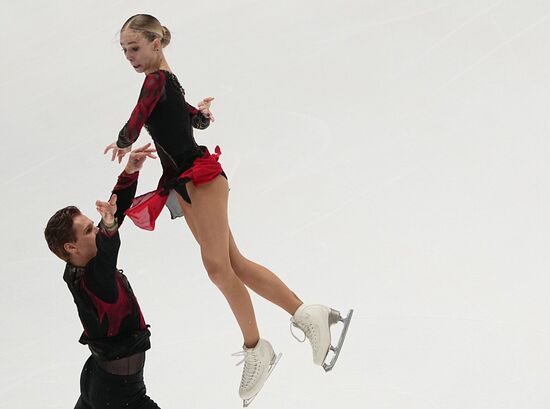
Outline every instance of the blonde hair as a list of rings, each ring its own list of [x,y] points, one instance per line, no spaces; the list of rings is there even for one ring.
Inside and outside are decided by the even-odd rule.
[[[171,38],[171,34],[167,27],[161,25],[158,19],[153,16],[146,14],[136,14],[128,19],[123,25],[120,31],[122,32],[127,29],[130,29],[137,32],[140,32],[147,40],[152,41],[158,37],[161,41],[161,45],[164,49],[170,42]]]

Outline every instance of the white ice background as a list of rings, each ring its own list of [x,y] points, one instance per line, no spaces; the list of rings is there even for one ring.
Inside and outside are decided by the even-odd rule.
[[[291,338],[287,313],[254,295],[259,330],[284,356],[252,408],[479,409],[546,409],[550,407],[549,149],[550,63],[550,1],[520,0],[206,1],[2,1],[0,105],[2,144],[1,175],[0,408],[72,408],[78,396],[79,374],[89,351],[77,342],[81,328],[71,296],[62,280],[64,264],[50,253],[42,236],[46,221],[57,209],[73,203],[95,219],[94,200],[106,198],[122,167],[101,154],[129,117],[143,80],[124,59],[118,41],[118,30],[128,16],[142,11],[156,15],[172,32],[172,42],[165,51],[170,65],[180,79],[190,104],[213,95],[216,121],[208,130],[195,132],[198,141],[212,148],[219,143],[230,184],[230,223],[243,253],[273,269],[305,302],[324,303],[344,311],[355,307],[355,315],[341,357],[333,372],[327,374],[312,364],[309,346]],[[172,221],[163,212],[155,232],[140,231],[128,220],[123,227],[119,265],[129,277],[153,334],[145,374],[149,394],[163,408],[239,408],[237,391],[241,369],[230,355],[241,348],[241,334],[224,298],[203,272],[198,249],[183,220]],[[147,162],[139,182],[139,193],[155,188],[161,164]],[[144,130],[137,145],[151,139]]]

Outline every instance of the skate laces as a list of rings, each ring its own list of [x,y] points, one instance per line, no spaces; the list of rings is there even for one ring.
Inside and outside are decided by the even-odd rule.
[[[293,317],[292,316],[290,326],[290,331],[292,335],[297,341],[303,343],[308,338],[313,348],[317,348],[318,342],[318,335],[314,325],[310,323],[300,320],[298,320]],[[293,326],[301,330],[304,334],[304,338],[300,339],[297,337],[292,329]]]
[[[234,365],[237,366],[238,366],[244,362],[245,362],[246,358],[246,354],[247,354],[246,350],[242,350],[231,354],[231,356],[239,357],[240,356],[244,358],[236,364]]]
[[[241,381],[241,388],[247,389],[250,384],[254,382],[258,375],[261,369],[261,364],[256,353],[255,354],[252,348],[248,350],[244,349],[234,353],[231,356],[242,357],[244,358],[235,365],[237,366],[241,365],[244,361],[244,366]]]

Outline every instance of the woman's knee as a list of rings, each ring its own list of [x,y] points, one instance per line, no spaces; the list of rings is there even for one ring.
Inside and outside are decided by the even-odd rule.
[[[232,267],[228,259],[224,257],[215,256],[202,253],[202,258],[204,266],[211,281],[218,286],[223,285],[225,281],[235,274],[232,269]]]
[[[242,280],[246,280],[248,274],[250,270],[250,261],[240,254],[236,255],[231,255],[230,262],[231,262],[231,266],[237,276]]]

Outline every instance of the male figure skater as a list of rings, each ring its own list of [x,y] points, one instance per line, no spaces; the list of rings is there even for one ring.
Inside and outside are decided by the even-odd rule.
[[[79,341],[89,347],[91,355],[83,367],[80,384],[81,394],[74,409],[159,408],[147,395],[143,377],[145,353],[150,347],[150,334],[133,291],[125,275],[117,267],[117,258],[120,245],[119,228],[124,219],[124,213],[130,206],[136,192],[138,175],[147,157],[156,158],[148,144],[131,152],[126,168],[120,175],[108,201],[96,201],[96,207],[101,217],[98,227],[75,206],[68,206],[56,212],[49,220],[44,232],[47,243],[51,251],[67,263],[63,277],[73,297],[84,331]]]

